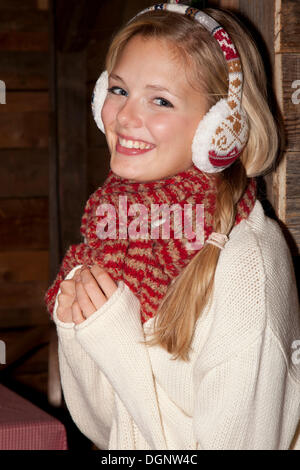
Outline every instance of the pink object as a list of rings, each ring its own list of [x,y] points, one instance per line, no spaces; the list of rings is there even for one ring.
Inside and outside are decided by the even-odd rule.
[[[0,450],[67,450],[67,440],[65,427],[62,423],[39,408],[9,389],[0,384]]]

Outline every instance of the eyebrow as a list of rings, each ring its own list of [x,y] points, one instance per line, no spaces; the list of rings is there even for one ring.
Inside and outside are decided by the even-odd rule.
[[[144,88],[157,90],[161,91],[165,91],[177,97],[177,98],[181,98],[178,95],[172,92],[166,88],[159,85],[151,84],[147,84]],[[110,77],[113,78],[120,80],[120,81],[125,84],[124,80],[119,76],[116,74],[112,73],[111,72]]]

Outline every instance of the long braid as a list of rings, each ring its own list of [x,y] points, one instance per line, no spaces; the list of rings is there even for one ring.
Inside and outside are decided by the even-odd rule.
[[[150,345],[159,344],[169,352],[173,352],[175,343],[177,353],[173,358],[174,360],[180,357],[184,360],[188,360],[188,354],[193,335],[195,323],[211,300],[214,280],[214,276],[221,249],[211,244],[206,244],[197,254],[169,287],[164,299],[159,308],[155,321],[155,331],[153,337],[146,342]],[[248,179],[242,162],[238,160],[218,177],[215,214],[214,215],[214,231],[229,234],[235,222],[238,202],[244,193]],[[194,278],[198,280],[197,284],[192,282]],[[195,286],[193,291],[191,293],[191,286]]]

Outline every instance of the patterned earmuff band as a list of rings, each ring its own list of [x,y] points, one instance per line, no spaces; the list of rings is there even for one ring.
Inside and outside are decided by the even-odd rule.
[[[186,5],[161,3],[145,8],[132,18],[127,25],[141,15],[150,11],[158,10],[174,12],[186,15],[198,21],[215,39],[219,45],[227,62],[228,70],[228,94],[227,99],[221,99],[207,112],[200,122],[194,136],[192,144],[192,161],[200,170],[210,173],[220,172],[231,165],[241,154],[247,142],[249,134],[248,118],[241,105],[243,82],[243,76],[240,58],[235,46],[227,33],[221,25],[210,16],[202,11]],[[101,115],[102,106],[105,100],[108,86],[108,74],[105,70],[99,78],[96,84],[92,100],[92,109],[95,120],[99,128],[105,133]]]

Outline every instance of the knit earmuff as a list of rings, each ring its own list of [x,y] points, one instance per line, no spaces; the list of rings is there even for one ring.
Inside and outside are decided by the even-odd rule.
[[[230,166],[240,155],[247,143],[249,132],[248,118],[241,105],[243,81],[242,67],[239,55],[233,43],[228,34],[220,24],[204,12],[186,5],[161,3],[144,9],[132,18],[128,23],[132,22],[139,15],[152,10],[166,10],[186,15],[195,19],[214,37],[221,48],[227,62],[229,83],[227,99],[221,99],[209,110],[199,123],[192,142],[192,160],[196,167],[204,172],[211,173],[219,172]],[[101,115],[102,108],[107,95],[108,83],[108,74],[106,70],[101,73],[96,83],[92,98],[92,112],[97,125],[101,131],[105,133]]]

